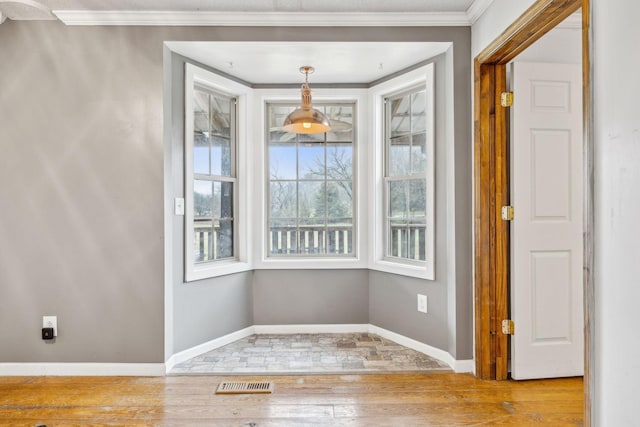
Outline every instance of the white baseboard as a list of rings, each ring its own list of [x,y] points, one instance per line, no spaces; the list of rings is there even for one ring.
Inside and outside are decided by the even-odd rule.
[[[0,363],[0,376],[165,376],[165,363]]]
[[[472,359],[469,359],[465,360],[455,360],[455,363],[453,367],[455,372],[458,373],[470,373],[475,374],[475,361]]]
[[[298,325],[255,325],[254,328],[256,334],[280,334],[329,333],[365,333],[369,332],[369,324],[300,324]]]
[[[473,373],[475,369],[475,364],[473,360],[456,360],[447,352],[377,326],[369,324],[321,324],[303,325],[254,325],[182,351],[171,356],[166,363],[0,363],[0,376],[164,376],[177,364],[254,334],[291,334],[314,333],[373,333],[407,347],[423,353],[442,361],[450,366],[457,373]]]
[[[165,364],[165,373],[168,373],[177,364],[213,350],[244,338],[255,333],[255,326],[251,326],[246,328],[223,336],[182,351],[171,356]]]

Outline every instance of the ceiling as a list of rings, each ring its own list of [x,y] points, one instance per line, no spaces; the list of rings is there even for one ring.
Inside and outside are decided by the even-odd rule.
[[[92,12],[98,14],[106,12],[192,12],[205,13],[209,12],[226,13],[234,12],[271,14],[276,13],[375,13],[379,14],[390,13],[419,14],[477,14],[477,9],[485,9],[492,0],[321,0],[148,0],[6,0],[0,0],[0,13],[2,17],[14,20],[64,19],[70,12],[81,13]]]
[[[442,25],[469,26],[494,0],[196,0],[0,0],[0,24],[6,20],[59,20],[68,25],[153,25],[286,26],[417,26]],[[253,84],[300,84],[304,77],[299,72],[300,66],[309,65],[316,67],[316,72],[309,77],[310,84],[367,84],[421,62],[447,50],[449,43],[360,43],[226,42],[174,42],[166,42],[171,50]]]
[[[311,65],[317,70],[308,77],[312,86],[319,83],[334,84],[366,84],[412,66],[446,51],[451,43],[409,42],[398,43],[388,42],[330,42],[166,42],[167,46],[173,51],[253,84],[301,84],[305,76],[298,71],[302,65]]]

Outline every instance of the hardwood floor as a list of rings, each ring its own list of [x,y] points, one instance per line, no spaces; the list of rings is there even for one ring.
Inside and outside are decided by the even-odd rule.
[[[445,372],[413,374],[316,375],[241,377],[209,376],[129,377],[0,377],[0,426],[121,426],[250,426],[254,427],[289,426],[457,426],[532,425],[583,426],[583,380],[578,378],[528,381],[482,381],[470,375]],[[275,393],[263,395],[215,395],[215,390],[220,381],[256,381],[267,380],[275,382]]]

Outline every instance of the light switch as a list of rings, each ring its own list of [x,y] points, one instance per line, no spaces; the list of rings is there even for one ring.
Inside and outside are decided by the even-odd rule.
[[[175,215],[184,215],[185,211],[184,210],[184,198],[175,198],[174,203],[174,207]]]

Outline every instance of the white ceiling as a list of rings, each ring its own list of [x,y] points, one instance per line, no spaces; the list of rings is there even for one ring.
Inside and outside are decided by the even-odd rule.
[[[309,76],[310,85],[321,83],[368,83],[402,70],[446,51],[451,43],[405,42],[401,43],[385,42],[337,42],[333,43],[321,42],[165,42],[172,51],[254,84],[283,84],[292,83],[301,84],[305,76],[298,71],[301,66],[308,65],[315,67],[315,72]]]
[[[7,18],[13,20],[60,20],[68,25],[239,25],[348,26],[397,26],[470,25],[494,0],[99,0],[0,0],[0,24]],[[291,43],[253,42],[249,43],[221,42],[167,42],[171,50],[254,84],[273,84],[301,83],[304,77],[299,72],[300,66],[309,65],[316,67],[316,72],[310,76],[310,83],[368,83],[389,75],[446,51],[449,43]]]
[[[74,14],[94,13],[97,17],[106,12],[116,13],[170,12],[187,13],[201,13],[205,14],[215,12],[223,14],[237,13],[290,14],[310,13],[315,14],[392,14],[397,13],[406,14],[410,21],[417,18],[411,14],[421,14],[425,23],[427,14],[433,16],[448,14],[449,20],[456,19],[460,16],[469,16],[473,21],[493,0],[214,0],[62,0],[0,0],[0,15],[3,19],[26,20],[54,19],[59,18],[65,22]]]
[[[278,12],[456,12],[465,12],[475,0],[319,0],[157,0],[37,0],[0,0],[0,9],[7,10],[6,16],[12,19],[29,19],[30,14],[38,15],[42,11],[34,10],[28,8],[55,10],[152,11],[215,11]]]

